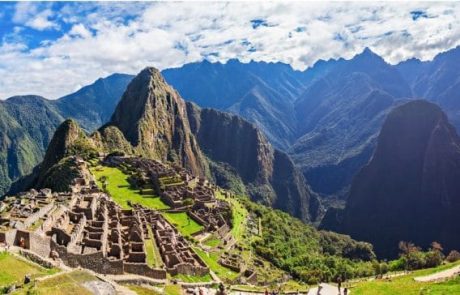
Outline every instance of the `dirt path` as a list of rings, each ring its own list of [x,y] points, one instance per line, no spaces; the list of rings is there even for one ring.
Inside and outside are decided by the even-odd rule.
[[[320,285],[322,288],[319,294],[318,291],[318,287],[312,288],[311,288],[307,294],[308,295],[318,295],[316,294],[325,295],[337,295],[339,294],[338,289],[338,287],[336,286],[324,283],[320,284]],[[344,293],[343,289],[342,287],[340,294],[343,295]],[[349,289],[347,294],[349,294],[351,293]]]
[[[460,265],[455,266],[449,269],[432,274],[425,276],[418,277],[414,278],[415,281],[422,282],[426,282],[443,280],[454,276],[460,275]]]

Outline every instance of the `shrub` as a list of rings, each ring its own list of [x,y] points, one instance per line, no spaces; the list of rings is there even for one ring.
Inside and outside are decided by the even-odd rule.
[[[449,262],[455,262],[460,260],[460,253],[458,251],[454,250],[452,250],[449,254],[446,259]]]
[[[443,255],[441,252],[433,250],[429,251],[425,254],[425,267],[435,267],[441,265],[443,260]]]

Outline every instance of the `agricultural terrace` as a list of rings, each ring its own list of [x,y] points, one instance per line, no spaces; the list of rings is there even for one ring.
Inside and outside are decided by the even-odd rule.
[[[141,195],[140,190],[132,188],[132,187],[128,181],[129,176],[118,168],[102,166],[91,167],[91,171],[95,177],[98,185],[100,188],[104,188],[104,186],[115,202],[120,205],[124,209],[129,209],[130,207],[128,201],[139,204],[146,207],[159,210],[169,209],[169,206],[162,201],[159,197],[153,194],[152,190],[144,190]]]
[[[76,270],[71,272],[59,274],[43,280],[22,288],[12,294],[25,294],[62,295],[71,294],[88,295],[95,294],[95,290],[101,292],[101,289],[109,289],[105,291],[110,291],[114,290],[110,284],[103,282],[93,275],[83,270]]]
[[[46,269],[25,260],[20,257],[15,256],[6,252],[0,252],[0,287],[5,287],[10,285],[14,283],[23,283],[25,275],[30,275],[32,279],[43,276],[51,274],[58,272],[58,269]]]

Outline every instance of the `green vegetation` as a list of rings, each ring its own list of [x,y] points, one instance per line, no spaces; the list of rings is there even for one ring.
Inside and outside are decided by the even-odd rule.
[[[0,286],[4,287],[10,285],[14,283],[22,283],[24,279],[25,275],[29,275],[33,278],[35,278],[46,275],[53,274],[59,270],[53,269],[48,269],[42,268],[37,265],[27,262],[13,255],[9,254],[5,252],[0,252]]]
[[[91,168],[91,171],[95,177],[98,185],[102,188],[104,187],[103,181],[104,177],[106,179],[105,186],[107,191],[111,196],[123,209],[130,209],[128,202],[140,204],[146,207],[158,210],[169,209],[169,206],[164,203],[160,198],[151,194],[147,194],[144,191],[141,195],[139,190],[133,189],[128,181],[129,176],[122,172],[120,169],[111,167],[101,166]]]
[[[393,278],[390,280],[377,280],[355,283],[352,287],[352,293],[358,295],[405,295],[434,294],[460,294],[455,292],[460,291],[460,284],[458,284],[460,279],[458,278],[441,283],[423,282],[418,282],[414,280],[415,277],[424,276],[454,267],[457,263],[453,263],[444,265],[434,268],[415,271],[408,275]]]
[[[191,236],[191,235],[200,231],[204,228],[203,227],[191,218],[185,212],[175,213],[163,212],[163,215],[166,219],[168,221],[175,226],[184,237]]]
[[[390,270],[413,270],[426,268],[430,268],[438,266],[443,262],[444,258],[442,251],[442,247],[439,243],[435,242],[431,243],[431,248],[424,252],[418,247],[412,243],[402,241],[398,244],[401,251],[400,257],[397,261],[392,261],[389,266]]]
[[[260,219],[263,229],[261,238],[254,241],[252,245],[256,253],[271,262],[276,266],[289,273],[296,279],[312,284],[322,281],[331,281],[340,275],[349,278],[367,276],[374,274],[371,261],[374,257],[371,244],[356,242],[347,236],[326,232],[321,232],[286,213],[253,203],[246,199],[241,199],[248,211]],[[358,260],[364,258],[369,261]]]
[[[212,281],[212,278],[210,274],[207,274],[203,276],[200,276],[186,275],[179,274],[173,277],[173,278],[177,279],[183,282],[191,283],[208,282]]]
[[[49,168],[43,178],[43,182],[41,185],[42,187],[46,187],[58,192],[69,191],[69,187],[74,179],[80,176],[79,168],[75,165],[75,161],[70,157],[65,157],[56,164]]]
[[[147,265],[151,267],[155,267],[157,266],[155,254],[154,245],[153,246],[154,241],[151,239],[147,239],[144,241],[144,245],[146,254],[146,261]]]
[[[232,281],[238,277],[238,273],[235,272],[223,266],[218,263],[219,257],[219,253],[215,252],[210,252],[208,253],[202,250],[197,247],[192,248],[206,264],[218,277],[224,280],[227,280]]]
[[[86,271],[77,270],[69,273],[64,273],[39,282],[36,282],[35,285],[27,286],[24,288],[20,289],[13,294],[32,294],[55,295],[77,294],[84,295],[89,294],[87,295],[93,294],[90,290],[85,287],[84,284],[89,282],[96,281],[100,280]]]
[[[203,244],[212,248],[214,248],[220,245],[221,244],[221,240],[214,235],[210,235],[204,242],[203,240]]]
[[[182,294],[181,289],[182,288],[178,285],[166,285],[164,289],[165,294],[168,295],[180,295]]]
[[[148,233],[150,238],[146,240],[145,241],[145,245],[147,264],[152,267],[161,267],[163,264],[161,256],[155,242],[152,230],[149,226],[148,228]]]
[[[244,183],[238,174],[233,167],[226,163],[220,162],[215,162],[208,158],[207,157],[210,167],[210,172],[211,176],[215,183],[217,183],[223,188],[234,192],[239,195],[247,195],[246,187]]]
[[[460,294],[460,277],[456,277],[455,279],[449,280],[445,282],[434,284],[425,288],[422,293],[422,294],[437,295]]]
[[[244,204],[241,203],[239,199],[235,198],[225,198],[220,191],[216,191],[216,198],[227,201],[231,205],[232,211],[232,229],[231,231],[232,235],[236,241],[240,242],[242,241],[245,230],[247,220],[248,212]]]

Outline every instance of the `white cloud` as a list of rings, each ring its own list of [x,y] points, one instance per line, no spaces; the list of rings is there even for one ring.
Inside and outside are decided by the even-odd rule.
[[[224,62],[231,58],[238,58],[243,61],[256,60],[287,62],[297,69],[303,69],[314,64],[317,60],[342,57],[350,58],[368,45],[388,62],[394,63],[413,57],[425,60],[432,58],[438,53],[460,44],[460,4],[454,3],[342,3],[337,2],[293,3],[272,2],[194,3],[115,3],[64,5],[59,11],[54,11],[48,6],[38,8],[29,2],[22,2],[17,4],[14,22],[42,30],[58,27],[57,20],[71,25],[71,29],[60,38],[43,42],[41,47],[26,51],[24,45],[14,48],[12,44],[4,43],[0,48],[0,97],[5,98],[14,94],[35,93],[50,98],[56,98],[72,91],[80,85],[84,85],[114,72],[136,73],[148,64],[162,69],[200,60],[206,57],[211,60]],[[412,20],[411,13],[414,9],[424,11],[428,17]],[[266,24],[253,29],[251,20],[263,20]]]
[[[12,19],[14,23],[19,24],[41,31],[49,29],[58,29],[59,25],[55,22],[51,21],[50,19],[54,14],[52,10],[46,7],[51,5],[47,4],[43,10],[43,5],[31,2],[17,2],[15,12]]]

